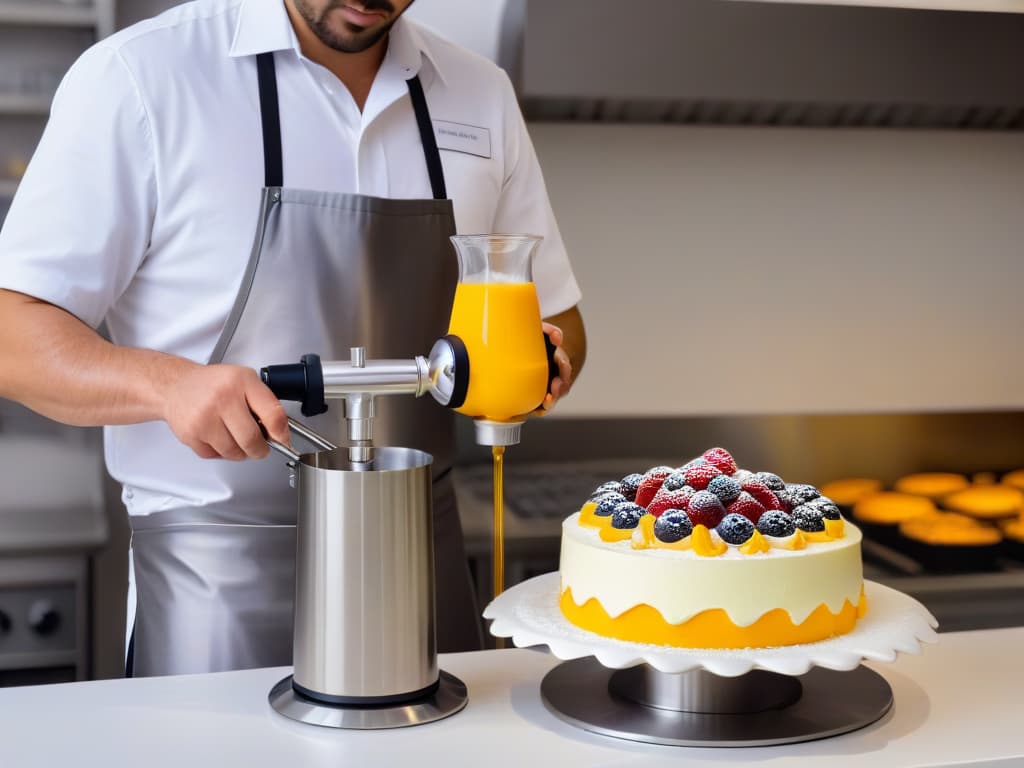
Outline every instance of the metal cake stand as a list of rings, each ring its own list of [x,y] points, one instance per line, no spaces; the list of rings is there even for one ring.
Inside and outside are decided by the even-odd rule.
[[[511,637],[516,647],[546,645],[556,657],[567,661],[548,672],[539,688],[544,705],[558,718],[591,732],[629,740],[678,746],[727,747],[765,746],[820,739],[865,727],[885,716],[893,706],[892,689],[882,676],[860,664],[865,660],[892,662],[899,652],[920,653],[921,642],[935,642],[937,622],[921,604],[906,595],[873,582],[864,582],[869,609],[851,633],[818,643],[777,648],[722,650],[683,649],[626,642],[601,637],[568,623],[558,607],[560,584],[558,573],[547,573],[509,589],[487,607],[483,617],[492,620],[490,632],[498,637]]]

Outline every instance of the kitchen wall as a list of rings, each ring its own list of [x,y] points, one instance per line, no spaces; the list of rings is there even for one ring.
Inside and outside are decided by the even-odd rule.
[[[1017,352],[1024,322],[1024,214],[1024,135],[1017,133],[784,129],[642,125],[532,124],[531,129],[555,209],[583,291],[590,346],[587,371],[559,412],[570,416],[957,410],[1019,408],[1024,404],[1024,359]]]

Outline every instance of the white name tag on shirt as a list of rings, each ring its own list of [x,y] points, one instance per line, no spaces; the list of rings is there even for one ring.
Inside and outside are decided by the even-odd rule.
[[[432,120],[439,149],[456,151],[474,155],[485,158],[491,158],[490,130],[482,127],[437,120]]]

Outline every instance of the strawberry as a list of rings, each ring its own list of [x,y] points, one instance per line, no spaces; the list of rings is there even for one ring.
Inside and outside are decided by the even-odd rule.
[[[765,510],[782,510],[783,508],[777,497],[762,481],[755,479],[751,479],[742,484],[742,490],[748,493],[763,506]]]
[[[686,484],[697,490],[705,490],[710,482],[713,478],[722,474],[720,470],[710,464],[706,463],[689,467],[685,473]]]
[[[690,499],[695,493],[691,490],[666,491],[662,488],[656,495],[647,508],[647,512],[658,518],[661,514],[669,509],[676,509],[686,512]]]
[[[674,471],[670,468],[660,468],[647,473],[637,489],[634,502],[643,507],[647,507],[668,476]]]
[[[743,491],[737,499],[729,504],[726,511],[731,514],[735,513],[743,515],[756,525],[761,516],[766,511],[764,506],[753,496],[749,492]]]
[[[697,491],[690,500],[686,512],[693,525],[703,525],[712,530],[719,524],[726,514],[726,510],[721,501],[712,493],[708,491]]]
[[[738,467],[730,453],[723,448],[717,447],[708,450],[704,452],[703,457],[707,463],[719,469],[722,474],[731,475],[737,471]]]

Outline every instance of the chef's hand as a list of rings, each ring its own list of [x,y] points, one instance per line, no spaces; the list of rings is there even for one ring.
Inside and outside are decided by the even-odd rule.
[[[563,347],[563,332],[559,327],[547,322],[542,322],[542,327],[544,332],[555,347],[554,358],[558,368],[558,374],[551,382],[549,391],[540,407],[530,415],[537,416],[544,416],[551,410],[560,398],[568,394],[573,380],[572,365],[568,354]]]
[[[287,416],[279,400],[262,382],[254,369],[227,364],[201,365],[184,360],[167,383],[163,393],[164,419],[181,442],[187,445],[200,457],[205,459],[218,458],[237,460],[267,457],[269,449],[257,421],[262,422],[270,438],[290,446]]]

